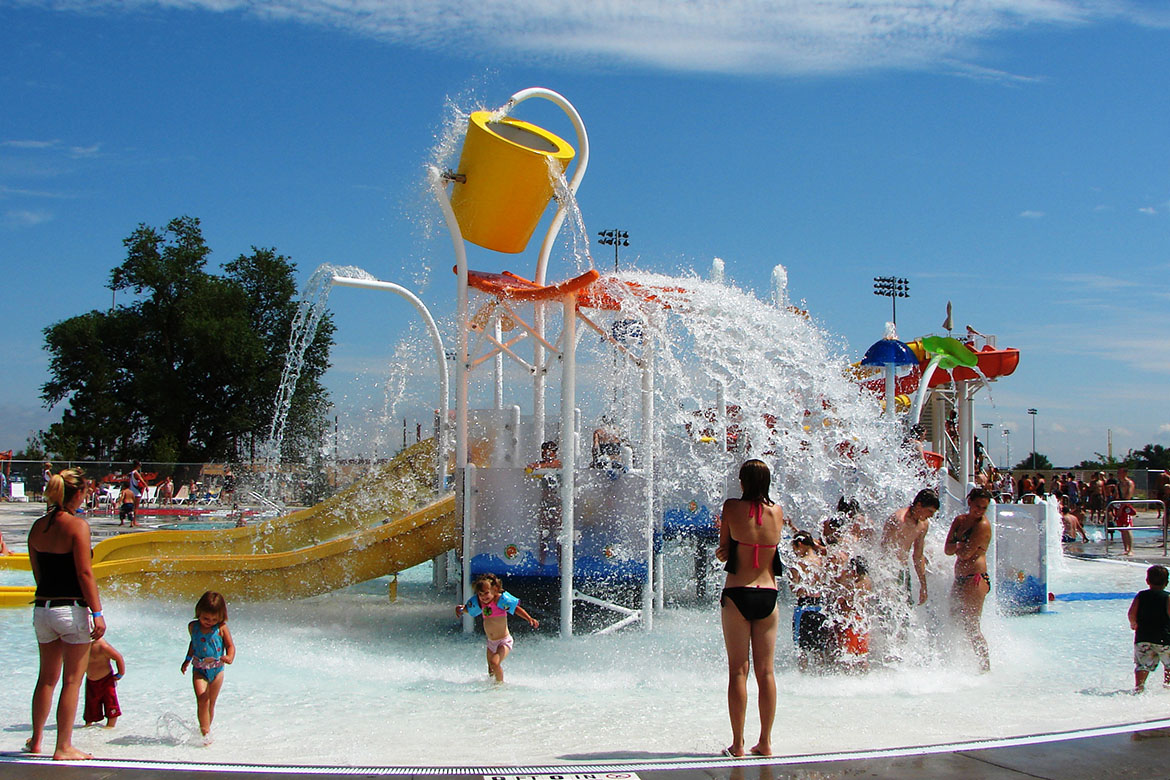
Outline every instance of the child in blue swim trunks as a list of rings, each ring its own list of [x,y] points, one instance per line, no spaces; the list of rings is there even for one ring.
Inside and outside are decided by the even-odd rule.
[[[508,630],[507,614],[515,614],[526,620],[534,629],[539,627],[539,622],[528,614],[519,604],[519,599],[504,590],[501,580],[494,574],[486,573],[477,576],[472,585],[474,594],[466,603],[455,606],[456,615],[461,617],[465,612],[473,616],[482,615],[487,644],[486,655],[489,673],[499,684],[504,681],[502,663],[513,646],[513,639]]]
[[[235,646],[228,628],[226,603],[223,596],[217,592],[209,591],[203,594],[195,608],[196,620],[191,621],[188,626],[190,641],[186,656],[180,671],[185,674],[189,665],[193,667],[192,681],[197,701],[197,714],[205,745],[212,743],[210,734],[217,698],[223,683],[222,673],[225,664],[231,664],[235,657]]]

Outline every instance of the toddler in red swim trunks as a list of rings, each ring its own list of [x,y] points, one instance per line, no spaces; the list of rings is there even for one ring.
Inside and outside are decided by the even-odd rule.
[[[84,717],[85,725],[90,726],[106,718],[105,728],[113,728],[121,712],[116,693],[116,681],[123,677],[125,670],[124,657],[103,638],[92,641],[86,680]],[[111,661],[116,667],[116,673],[111,666]]]

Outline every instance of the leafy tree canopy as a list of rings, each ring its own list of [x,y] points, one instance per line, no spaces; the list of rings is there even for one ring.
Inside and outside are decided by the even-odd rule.
[[[1012,471],[1021,470],[1052,470],[1054,467],[1046,455],[1039,453],[1035,453],[1035,458],[1033,461],[1033,454],[1031,453],[1013,467]]]
[[[126,260],[111,271],[109,288],[134,294],[131,302],[104,312],[95,310],[55,323],[45,329],[45,348],[50,354],[50,378],[42,387],[42,399],[49,408],[65,403],[61,420],[42,433],[46,449],[64,458],[171,461],[251,458],[267,434],[297,304],[293,262],[273,249],[256,249],[226,264],[222,276],[204,270],[211,251],[202,236],[198,218],[178,217],[161,230],[142,224],[124,241]],[[286,428],[285,456],[301,457],[324,433],[328,396],[319,380],[327,368],[334,326],[326,314],[309,348]]]

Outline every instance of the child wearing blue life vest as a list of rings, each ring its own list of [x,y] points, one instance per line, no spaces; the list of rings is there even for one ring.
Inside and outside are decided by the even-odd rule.
[[[230,664],[234,661],[236,649],[227,625],[227,609],[224,597],[217,592],[209,591],[203,594],[195,608],[196,620],[191,621],[188,626],[190,641],[186,656],[180,671],[185,674],[189,665],[193,666],[192,680],[197,702],[197,712],[200,729],[205,745],[211,744],[210,730],[214,715],[216,701],[224,680],[222,674],[225,664]]]
[[[489,673],[499,684],[504,681],[502,663],[513,646],[513,639],[508,630],[507,614],[515,614],[526,620],[534,629],[539,627],[539,622],[528,614],[519,604],[519,599],[504,590],[501,580],[494,574],[486,573],[477,576],[472,585],[474,594],[466,603],[455,606],[456,615],[461,617],[465,612],[473,616],[482,615],[487,644],[486,655]]]

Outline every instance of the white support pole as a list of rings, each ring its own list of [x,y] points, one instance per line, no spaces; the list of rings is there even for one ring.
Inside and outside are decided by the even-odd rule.
[[[973,430],[972,403],[969,382],[961,380],[956,382],[956,398],[960,455],[960,475],[963,486],[964,495],[969,490],[973,480],[973,463],[974,459],[973,444]]]
[[[560,636],[567,639],[573,635],[574,555],[575,518],[574,513],[576,450],[574,431],[575,404],[576,294],[569,294],[562,299],[564,312],[562,351],[561,424],[562,440],[565,444],[562,454],[562,472],[560,482],[562,517],[560,571]]]
[[[645,356],[641,370],[641,410],[642,420],[641,443],[641,468],[644,476],[647,544],[647,578],[643,589],[642,612],[643,627],[648,631],[653,629],[653,608],[664,609],[663,553],[654,551],[654,540],[660,524],[655,508],[654,415],[654,355],[652,343],[647,341]]]
[[[933,434],[932,446],[934,451],[945,455],[947,451],[947,436],[945,426],[947,417],[945,395],[936,389],[932,391],[934,395],[932,407],[931,425]]]
[[[896,366],[892,363],[886,366],[885,389],[885,395],[886,407],[884,413],[892,419],[895,413],[896,381]]]
[[[523,463],[521,451],[521,435],[520,431],[521,423],[521,408],[517,405],[510,406],[509,423],[511,430],[510,452],[511,468],[518,468]]]
[[[534,340],[533,365],[533,418],[534,438],[539,447],[546,439],[546,409],[545,405],[547,361],[546,352],[541,342],[545,336],[546,326],[546,309],[543,301],[535,301],[534,306],[534,329],[539,337]],[[566,446],[562,431],[562,449]]]
[[[494,405],[497,410],[503,410],[503,395],[504,371],[503,360],[504,356],[502,352],[497,352],[494,361]],[[494,333],[496,344],[502,343],[502,325],[498,316],[494,318]]]
[[[462,486],[463,490],[464,522],[462,541],[461,592],[459,599],[465,602],[471,595],[470,564],[473,553],[471,534],[475,524],[475,513],[474,488],[476,467],[472,464],[465,464],[462,474],[463,478]],[[474,626],[474,621],[471,615],[465,612],[462,617],[462,631],[466,634],[472,633]]]
[[[467,420],[468,416],[468,370],[469,366],[468,343],[469,311],[468,273],[466,249],[459,224],[450,203],[442,174],[436,166],[429,166],[428,175],[432,189],[443,213],[453,244],[453,249],[456,259],[457,290],[456,333],[457,337],[456,356],[456,472],[463,468],[464,482],[463,505],[460,509],[463,517],[463,553],[461,583],[459,599],[464,601],[470,592],[470,552],[469,516],[472,511],[473,496],[468,489],[469,485],[467,468],[468,442]],[[463,631],[470,634],[473,624],[469,615],[463,617]]]

